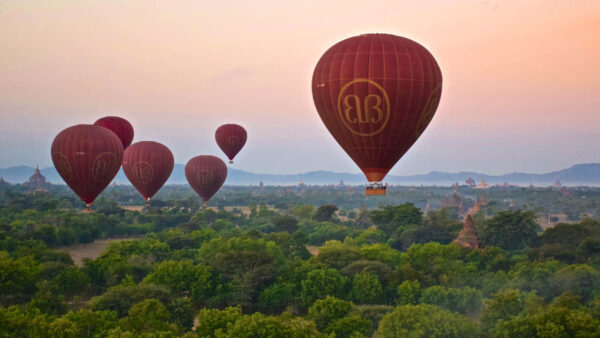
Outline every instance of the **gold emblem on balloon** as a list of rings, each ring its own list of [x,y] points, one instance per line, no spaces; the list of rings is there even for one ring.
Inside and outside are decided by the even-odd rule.
[[[92,177],[95,181],[100,182],[105,182],[112,179],[115,172],[120,167],[120,163],[117,159],[117,157],[114,153],[110,152],[104,152],[96,156],[92,164]]]
[[[60,174],[61,176],[66,182],[70,181],[73,177],[73,171],[68,160],[65,155],[60,152],[55,152],[52,156],[55,167]]]
[[[339,92],[337,101],[339,116],[344,124],[352,133],[362,136],[372,136],[380,133],[387,126],[390,115],[390,103],[388,95],[384,88],[374,81],[366,78],[359,78],[346,83]],[[356,85],[368,86],[367,88],[375,88],[376,94],[367,89],[367,95],[356,95],[354,90]]]
[[[230,135],[232,136],[228,136],[226,140],[226,144],[232,146],[238,145],[240,141],[240,139],[239,137],[235,135]]]
[[[196,175],[196,182],[201,185],[208,185],[212,184],[213,180],[213,176],[211,172],[207,170],[200,170]]]
[[[153,167],[148,162],[144,161],[140,161],[136,163],[135,164],[133,168],[133,174],[135,178],[139,183],[143,184],[147,184],[151,182],[153,178]]]

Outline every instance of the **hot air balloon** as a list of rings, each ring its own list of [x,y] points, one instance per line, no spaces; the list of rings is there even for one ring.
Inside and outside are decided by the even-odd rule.
[[[241,150],[245,144],[247,139],[247,133],[245,129],[241,126],[236,124],[226,124],[221,126],[216,130],[215,135],[216,141],[221,150],[226,154],[229,159],[229,164],[233,163],[233,159],[237,154]]]
[[[51,155],[55,168],[66,183],[86,204],[89,211],[93,201],[108,185],[116,175],[121,165],[123,154],[122,143],[116,134],[105,128],[93,125],[76,125],[61,131],[55,138],[51,147]]]
[[[433,56],[421,45],[409,39],[389,34],[367,34],[349,38],[338,43],[325,52],[317,64],[312,77],[312,90],[315,106],[323,122],[335,139],[351,158],[361,169],[370,183],[365,191],[367,195],[385,195],[385,187],[380,183],[392,167],[402,157],[421,135],[433,117],[441,98],[442,80],[441,72]]]
[[[149,201],[164,184],[171,174],[174,166],[174,159],[170,150],[165,146],[157,142],[149,141],[143,141],[132,144],[125,150],[123,158],[123,171],[129,180],[146,201],[146,205],[149,206]]]
[[[225,181],[227,174],[227,168],[224,162],[220,159],[214,156],[206,155],[195,157],[188,161],[185,168],[185,173],[187,180],[191,186],[204,201],[204,205],[206,206],[211,197],[218,191]]]
[[[126,120],[122,118],[114,116],[108,116],[100,119],[95,122],[94,125],[102,126],[112,131],[118,136],[122,143],[124,149],[126,149],[132,142],[134,135],[134,130],[131,124]]]

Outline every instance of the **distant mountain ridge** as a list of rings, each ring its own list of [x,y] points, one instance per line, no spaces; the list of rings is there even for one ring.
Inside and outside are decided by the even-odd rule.
[[[400,185],[449,185],[455,183],[463,184],[469,176],[478,183],[483,179],[490,185],[505,183],[520,185],[527,185],[548,186],[554,183],[557,179],[564,185],[574,186],[581,185],[600,186],[600,163],[589,163],[587,164],[578,164],[566,169],[540,174],[521,173],[517,172],[501,175],[489,175],[473,172],[450,173],[435,171],[426,174],[405,176],[389,175],[385,178],[385,183]],[[228,175],[225,185],[258,185],[261,181],[266,185],[293,185],[302,181],[306,184],[314,184],[318,185],[337,184],[342,181],[346,184],[356,185],[365,184],[364,174],[354,173],[339,173],[328,171],[314,171],[298,174],[258,174],[232,168],[228,168]],[[0,170],[0,177],[12,184],[26,182],[36,169],[28,166],[15,166]],[[183,164],[176,164],[172,174],[166,184],[186,184]],[[65,184],[53,167],[41,168],[41,173],[53,184]],[[130,184],[121,169],[114,181],[119,184]]]

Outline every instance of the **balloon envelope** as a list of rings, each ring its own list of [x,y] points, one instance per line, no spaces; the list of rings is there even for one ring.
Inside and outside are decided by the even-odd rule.
[[[149,141],[143,141],[132,144],[125,150],[123,158],[123,170],[128,179],[144,198],[147,201],[156,194],[156,193],[165,183],[171,174],[174,166],[174,158],[170,150],[165,146],[157,142]]]
[[[217,191],[218,191],[225,181],[227,174],[227,168],[224,162],[220,159],[214,156],[206,155],[195,157],[188,161],[185,168],[185,174],[187,180],[191,186],[206,203]]]
[[[108,116],[100,119],[95,122],[94,125],[102,126],[112,131],[118,136],[122,143],[123,149],[126,149],[132,142],[134,135],[134,130],[131,124],[126,120],[122,118],[114,116]]]
[[[55,168],[70,188],[89,206],[95,199],[108,185],[116,175],[121,165],[123,157],[123,149],[121,141],[116,134],[105,128],[93,125],[76,125],[61,131],[55,138],[51,147],[51,155]]]
[[[389,34],[368,34],[354,37],[341,41],[326,51],[317,64],[313,74],[312,90],[315,106],[324,124],[339,144],[362,170],[369,182],[380,182],[394,165],[416,141],[432,119],[441,98],[442,74],[434,58],[423,46],[409,39]]]
[[[237,154],[241,150],[245,144],[247,139],[247,133],[245,129],[241,126],[236,124],[226,124],[221,126],[216,130],[215,134],[215,138],[218,145],[225,154],[226,154],[230,161],[231,164],[233,159]]]

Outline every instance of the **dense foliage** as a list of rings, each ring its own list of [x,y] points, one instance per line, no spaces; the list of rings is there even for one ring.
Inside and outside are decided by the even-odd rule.
[[[0,336],[37,337],[175,336],[228,337],[316,337],[321,336],[352,337],[479,337],[598,336],[600,321],[600,222],[586,216],[576,223],[563,223],[542,232],[533,210],[486,209],[473,216],[483,248],[467,249],[451,242],[463,228],[455,210],[441,209],[425,213],[412,203],[399,203],[373,208],[342,208],[331,200],[318,206],[303,203],[305,197],[282,196],[279,207],[250,203],[243,188],[237,196],[233,187],[222,194],[237,203],[237,210],[202,208],[195,199],[172,200],[137,211],[121,209],[119,199],[100,199],[92,213],[82,213],[69,195],[21,192],[18,187],[0,192]],[[98,257],[76,265],[65,247],[118,236]]]

